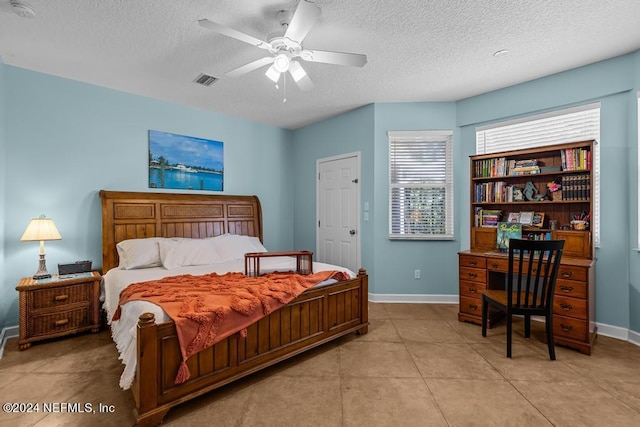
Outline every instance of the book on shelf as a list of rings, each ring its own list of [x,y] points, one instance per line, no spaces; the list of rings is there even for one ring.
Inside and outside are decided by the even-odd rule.
[[[522,223],[498,222],[497,227],[496,233],[497,237],[497,248],[503,251],[508,250],[509,246],[509,240],[513,238],[518,239],[522,238]]]
[[[568,171],[579,170],[591,170],[591,151],[585,148],[568,148],[561,151],[562,170]]]
[[[481,217],[481,227],[496,227],[502,216],[502,211],[498,210],[482,210]]]

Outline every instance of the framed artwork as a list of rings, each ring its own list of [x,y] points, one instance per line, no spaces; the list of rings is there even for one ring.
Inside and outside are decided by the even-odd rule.
[[[520,212],[520,223],[524,225],[531,225],[533,224],[534,212],[532,211],[527,211],[523,212]]]
[[[520,221],[520,213],[518,212],[512,212],[508,214],[507,222],[512,223],[519,223]]]
[[[535,212],[533,216],[532,223],[534,227],[542,228],[543,226],[545,214],[544,212]]]
[[[149,188],[223,191],[224,183],[223,142],[175,134],[153,130],[148,131],[149,150],[148,167],[149,173]]]

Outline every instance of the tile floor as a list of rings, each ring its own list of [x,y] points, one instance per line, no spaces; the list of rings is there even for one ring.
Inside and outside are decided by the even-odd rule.
[[[184,404],[169,411],[164,421],[167,426],[451,426],[640,426],[640,347],[607,337],[598,337],[591,357],[557,346],[557,362],[549,361],[542,326],[534,321],[532,339],[523,339],[521,321],[515,328],[513,360],[505,358],[505,326],[498,325],[483,339],[479,326],[457,322],[457,305],[370,304],[370,327],[367,336],[351,335]],[[130,392],[120,390],[117,383],[122,368],[108,331],[35,344],[28,351],[18,352],[16,339],[9,340],[0,364],[0,402],[53,402],[90,403],[97,411],[99,403],[113,406],[114,413],[62,413],[0,414],[0,426],[131,426],[134,422],[132,411],[134,404]]]

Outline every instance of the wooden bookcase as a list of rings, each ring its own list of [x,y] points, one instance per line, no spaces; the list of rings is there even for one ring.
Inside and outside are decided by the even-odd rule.
[[[543,227],[523,226],[523,234],[544,235],[553,239],[566,239],[564,255],[592,259],[594,254],[591,230],[574,230],[571,223],[573,216],[585,212],[593,216],[593,171],[589,160],[593,153],[593,140],[574,143],[549,146],[535,149],[530,149],[471,156],[471,167],[470,215],[471,223],[471,249],[492,250],[496,248],[496,227],[484,227],[476,223],[476,211],[482,209],[483,212],[494,210],[502,212],[502,221],[507,221],[509,213],[530,212],[539,212],[544,213]],[[481,188],[503,189],[511,187],[524,188],[530,182],[538,191],[535,196],[551,195],[552,199],[513,201],[507,201],[503,191],[500,195],[493,191],[481,193]],[[505,175],[499,175],[494,164],[536,159],[541,173],[518,175],[506,175],[510,171],[505,170]],[[584,169],[567,170],[565,157],[569,153],[586,153]],[[547,183],[552,181],[563,183],[561,200],[558,193],[547,193]],[[556,221],[557,225],[555,231],[550,228],[551,221]]]
[[[571,347],[589,355],[596,335],[595,316],[595,271],[594,244],[590,227],[583,229],[571,223],[574,215],[589,214],[591,223],[593,215],[593,189],[594,177],[592,164],[594,140],[573,143],[471,156],[470,161],[470,249],[459,253],[459,320],[481,324],[481,290],[503,288],[508,266],[507,254],[497,250],[496,226],[486,226],[495,222],[495,217],[486,214],[484,222],[478,212],[501,211],[501,221],[508,221],[510,213],[531,212],[544,214],[544,220],[538,226],[522,225],[523,237],[547,239],[565,239],[565,245],[554,296],[554,339],[556,344]],[[534,160],[537,167],[522,174],[513,174],[514,166]],[[538,193],[529,193],[532,199],[518,200],[516,188],[535,187]],[[547,183],[554,181],[563,184],[562,193],[547,195]],[[501,320],[498,313],[490,311],[488,323],[489,328]],[[551,221],[557,225],[552,230]]]

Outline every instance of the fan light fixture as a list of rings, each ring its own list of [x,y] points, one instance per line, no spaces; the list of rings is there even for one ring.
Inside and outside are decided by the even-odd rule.
[[[265,73],[266,76],[275,83],[277,83],[280,77],[281,73],[280,71],[276,70],[275,65],[274,63],[271,67],[269,67]]]
[[[289,68],[290,64],[290,60],[286,54],[282,53],[280,54],[279,54],[275,57],[273,65],[276,71],[281,72],[279,73],[286,72]]]
[[[292,77],[296,83],[298,82],[307,75],[305,71],[301,65],[296,61],[291,61],[289,68],[289,71]]]

